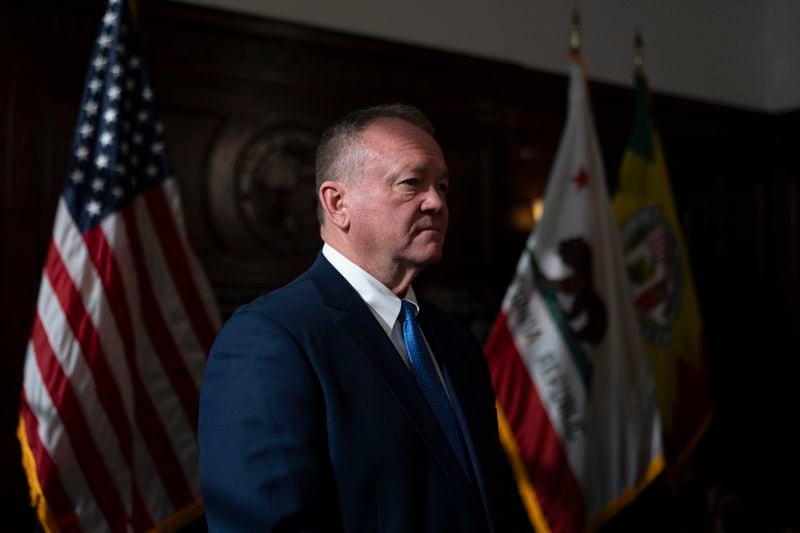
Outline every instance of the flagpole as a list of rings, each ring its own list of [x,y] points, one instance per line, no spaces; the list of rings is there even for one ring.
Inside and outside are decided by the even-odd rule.
[[[635,31],[633,53],[633,61],[634,71],[636,75],[642,75],[644,70],[644,44],[641,31],[638,27]]]
[[[582,44],[581,21],[579,12],[577,5],[573,5],[573,11],[570,24],[569,45],[570,53],[576,57],[580,55]]]

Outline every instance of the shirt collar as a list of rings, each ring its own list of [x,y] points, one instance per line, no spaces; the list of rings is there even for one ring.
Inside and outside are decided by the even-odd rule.
[[[370,274],[351,261],[330,245],[325,243],[322,249],[322,254],[356,291],[373,312],[390,328],[397,320],[401,311],[402,301],[391,290]],[[419,310],[419,306],[413,289],[410,285],[404,299],[409,301],[415,306],[415,315]]]

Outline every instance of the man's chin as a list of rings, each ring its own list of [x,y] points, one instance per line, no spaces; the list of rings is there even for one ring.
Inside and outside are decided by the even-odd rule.
[[[415,262],[421,267],[432,265],[438,263],[442,257],[442,250],[441,246],[437,244],[438,245],[432,245],[423,251],[415,257]]]

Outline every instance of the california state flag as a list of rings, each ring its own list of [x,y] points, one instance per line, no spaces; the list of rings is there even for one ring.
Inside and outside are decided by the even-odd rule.
[[[620,509],[663,469],[661,434],[654,383],[634,311],[614,215],[611,208],[582,65],[575,61],[571,64],[567,121],[547,186],[542,220],[529,237],[485,350],[500,408],[501,438],[512,463],[523,499],[537,531],[578,532],[596,527]]]

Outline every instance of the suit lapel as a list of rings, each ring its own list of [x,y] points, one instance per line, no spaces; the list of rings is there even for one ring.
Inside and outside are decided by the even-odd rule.
[[[467,394],[470,389],[469,376],[465,373],[464,364],[459,364],[458,354],[438,332],[445,331],[445,326],[436,324],[431,314],[424,312],[425,307],[421,306],[419,317],[420,325],[432,350],[435,355],[447,387],[449,397],[454,411],[464,437],[465,443],[475,478],[476,485],[481,497],[488,520],[489,510],[485,484],[481,469],[481,463],[474,443],[473,432],[482,430],[474,425],[471,419],[466,416],[461,395]]]
[[[327,304],[338,311],[336,322],[369,361],[387,387],[398,401],[401,407],[416,428],[430,452],[436,459],[453,485],[463,498],[469,499],[469,483],[445,435],[434,414],[421,392],[412,374],[401,359],[394,346],[358,294],[321,254],[308,274],[314,279]]]

